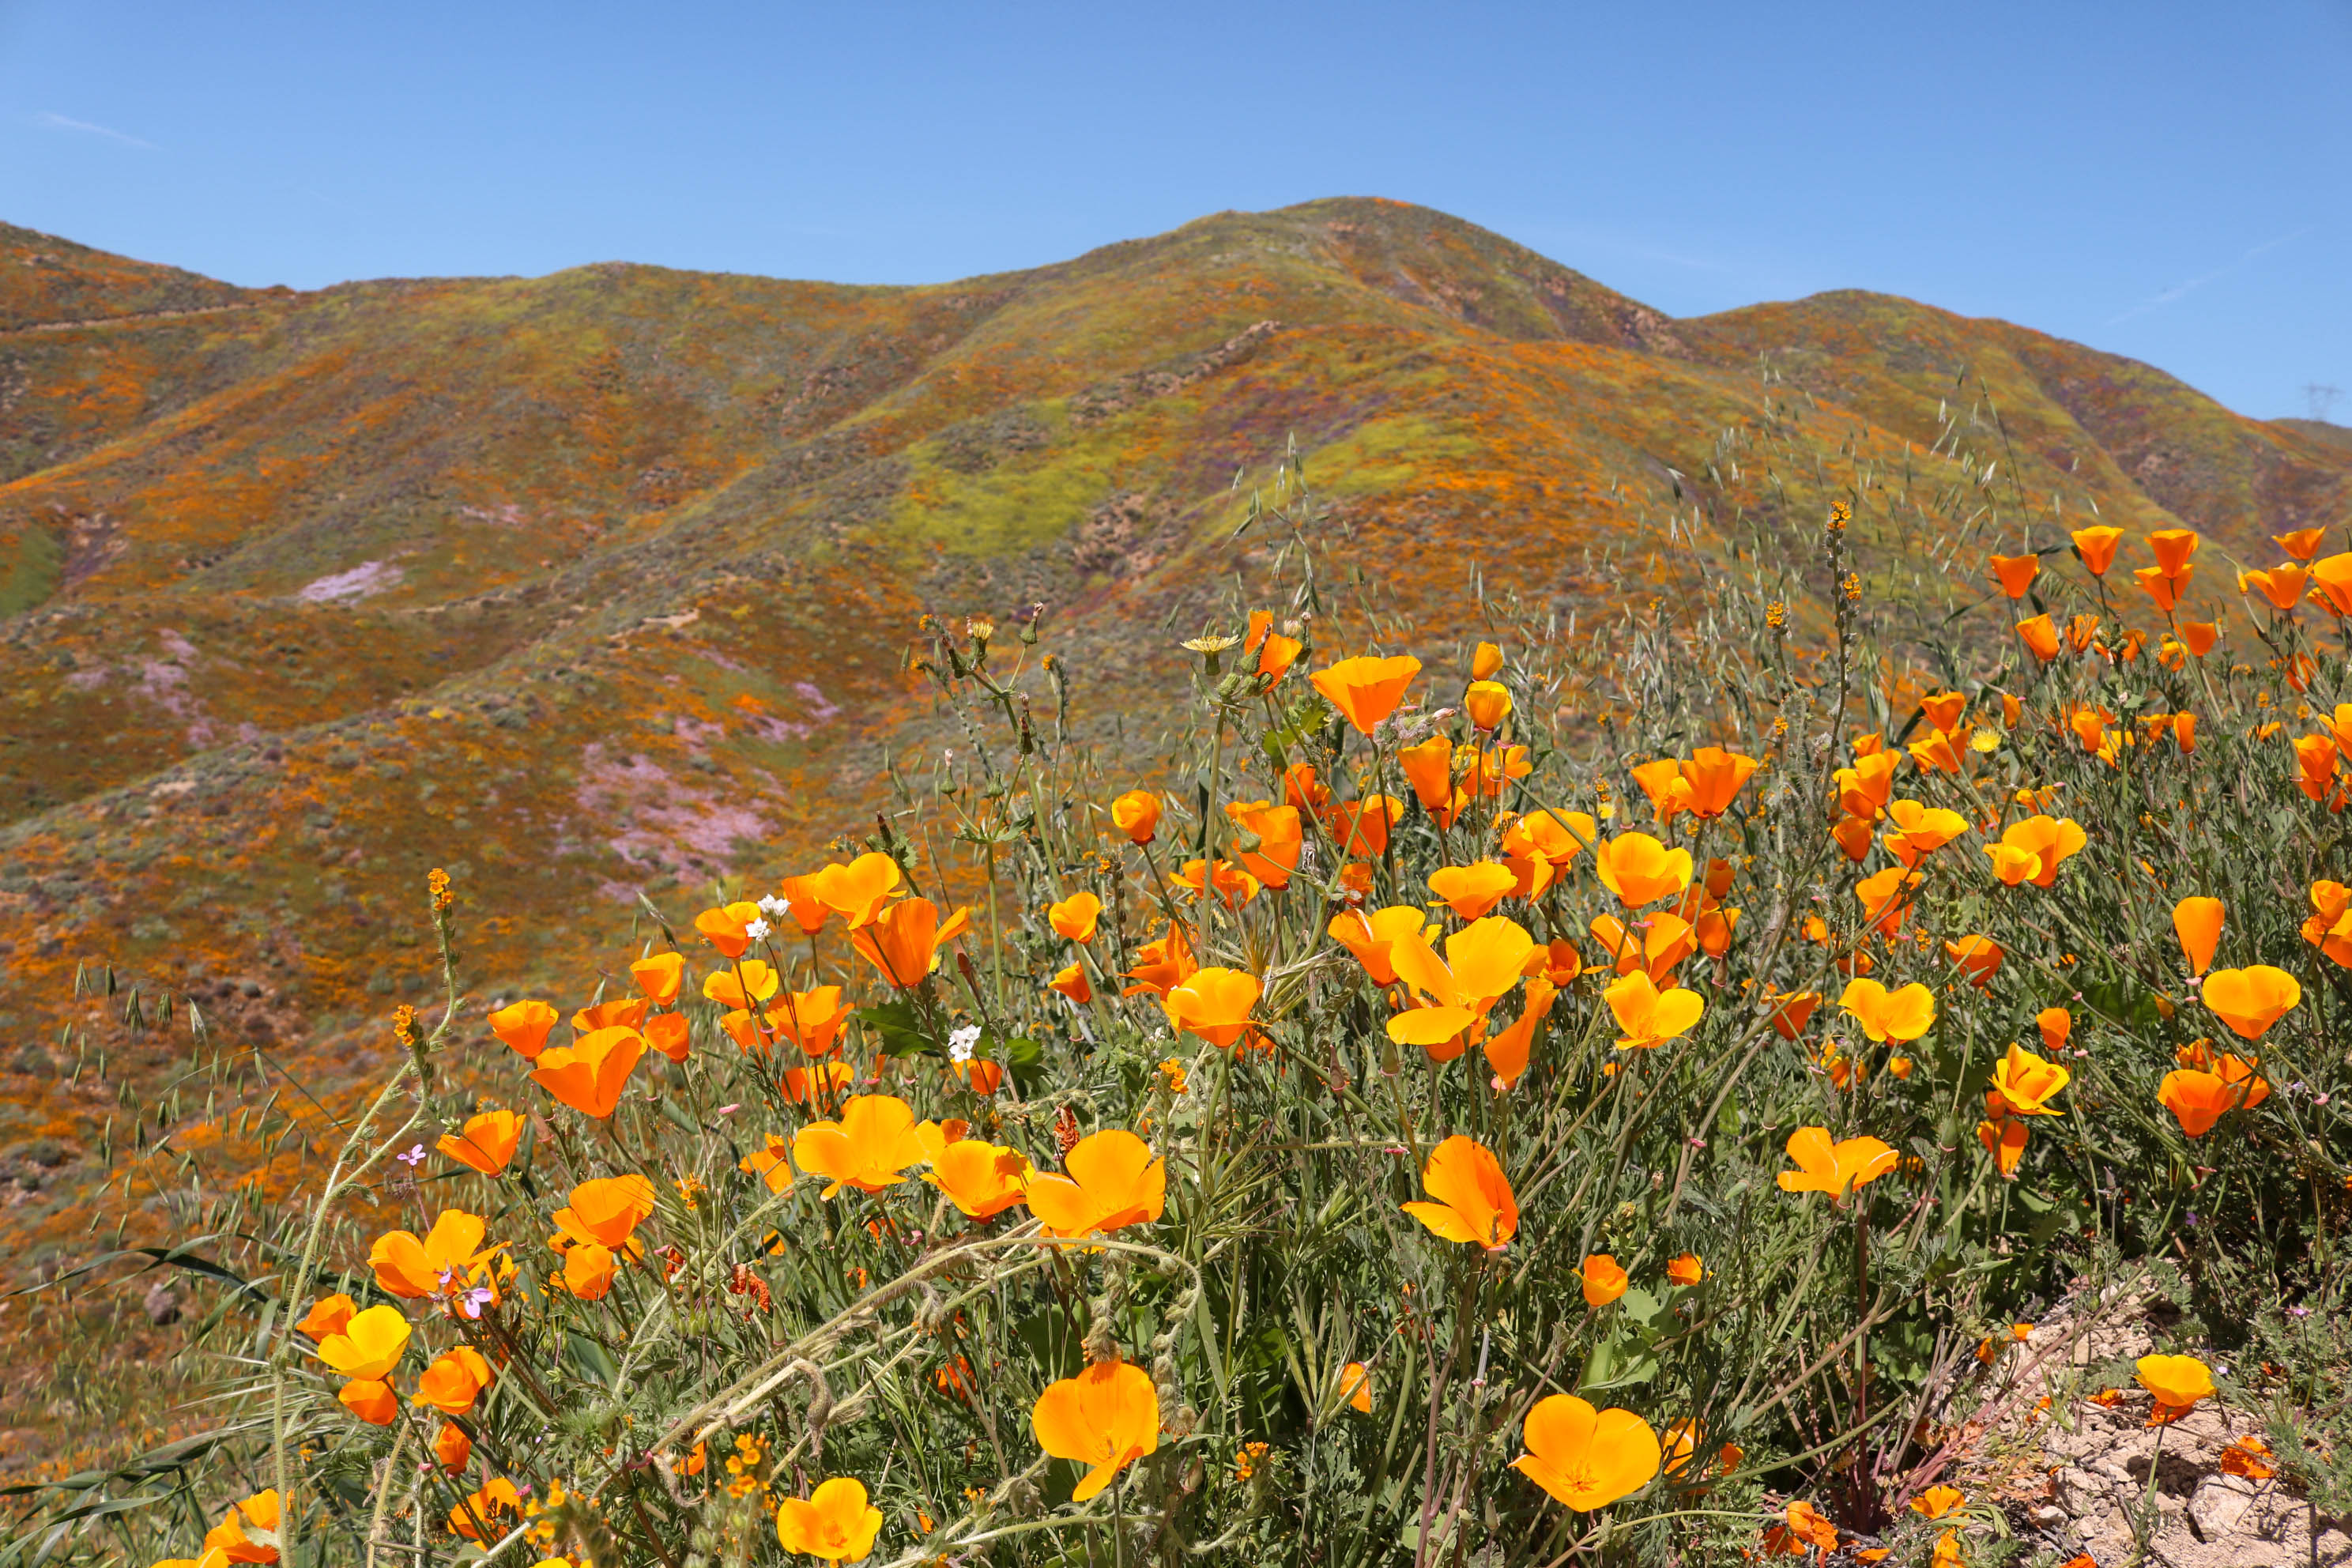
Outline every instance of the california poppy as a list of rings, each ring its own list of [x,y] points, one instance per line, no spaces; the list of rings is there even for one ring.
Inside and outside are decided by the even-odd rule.
[[[819,1483],[807,1500],[786,1496],[778,1505],[776,1524],[779,1542],[786,1552],[803,1553],[829,1562],[856,1562],[869,1556],[885,1518],[870,1502],[864,1484],[855,1478],[836,1477]]]
[[[555,1008],[543,1001],[522,1000],[490,1013],[488,1020],[495,1036],[527,1060],[535,1060],[544,1047],[546,1037],[561,1016]]]
[[[1770,998],[1769,1004],[1773,1009],[1771,1022],[1775,1031],[1784,1039],[1794,1040],[1802,1033],[1822,999],[1818,993],[1808,990]]]
[[[1447,937],[1443,962],[1418,932],[1398,936],[1390,945],[1389,961],[1397,977],[1431,1005],[1397,1015],[1389,1021],[1388,1033],[1397,1043],[1433,1046],[1460,1035],[1485,1014],[1520,980],[1536,946],[1526,930],[1505,917],[1488,916]]]
[[[400,1230],[383,1235],[373,1243],[369,1261],[379,1285],[393,1296],[412,1300],[439,1296],[477,1271],[498,1250],[480,1248],[487,1225],[483,1217],[460,1210],[443,1210],[422,1241],[411,1232]]]
[[[2161,567],[2136,568],[2133,574],[2139,587],[2149,595],[2158,610],[2168,614],[2177,609],[2189,585],[2190,572],[2187,568],[2176,574],[2167,573]]]
[[[399,1309],[384,1303],[354,1314],[340,1331],[330,1334],[319,1343],[314,1353],[331,1369],[344,1377],[358,1380],[383,1380],[400,1362],[413,1330]]]
[[[2038,815],[2010,825],[2003,832],[2001,843],[2035,855],[2042,866],[2032,879],[2038,887],[2053,886],[2058,869],[2064,860],[2081,850],[2088,841],[2084,829],[2070,818],[2053,818],[2045,815]]]
[[[1426,921],[1426,912],[1416,905],[1396,905],[1369,914],[1353,909],[1335,916],[1327,926],[1328,933],[1354,956],[1375,984],[1386,986],[1397,979],[1390,962],[1391,946],[1400,936],[1420,936]]]
[[[1126,1130],[1108,1129],[1079,1140],[1064,1157],[1065,1174],[1039,1171],[1028,1179],[1024,1198],[1048,1235],[1069,1238],[1084,1237],[1159,1219],[1165,1208],[1166,1166],[1142,1140]]]
[[[643,1250],[633,1236],[638,1226],[654,1212],[656,1197],[651,1182],[641,1174],[630,1173],[616,1177],[594,1179],[576,1184],[571,1191],[567,1206],[558,1210],[551,1217],[561,1232],[576,1242],[598,1245],[634,1255]]]
[[[1857,1020],[1871,1041],[1906,1043],[1922,1037],[1933,1025],[1936,1016],[1933,994],[1923,984],[1913,983],[1891,993],[1881,982],[1859,977],[1848,983],[1839,1000],[1842,1010]]]
[[[216,1550],[228,1563],[273,1563],[279,1560],[278,1547],[268,1542],[254,1541],[246,1532],[250,1530],[274,1536],[280,1525],[281,1499],[276,1489],[268,1489],[234,1503],[225,1513],[221,1524],[205,1535],[204,1542],[208,1555]],[[211,1568],[200,1559],[198,1568]]]
[[[1833,775],[1840,808],[1849,816],[1874,821],[1888,802],[1895,773],[1901,760],[1897,753],[1881,752],[1860,755],[1853,767],[1835,770]]]
[[[852,943],[896,988],[906,989],[919,985],[929,973],[940,947],[964,933],[969,924],[969,909],[958,908],[944,922],[939,921],[937,906],[926,899],[910,898],[881,910],[866,924],[852,929]]]
[[[756,959],[741,959],[731,967],[707,975],[702,984],[702,996],[727,1007],[740,1010],[776,996],[782,982],[780,973],[768,963]]]
[[[453,1423],[445,1422],[433,1445],[434,1458],[445,1473],[454,1476],[463,1472],[470,1459],[472,1446],[471,1440],[463,1428]]]
[[[2188,1413],[2199,1402],[2214,1396],[2216,1390],[2208,1366],[2193,1356],[2153,1354],[2137,1360],[2137,1381],[2153,1395],[2156,1405],[2149,1425],[2163,1425]]]
[[[1634,781],[1650,801],[1657,821],[1664,825],[1690,805],[1693,792],[1678,760],[1665,756],[1631,769]]]
[[[1403,804],[1393,796],[1382,795],[1336,803],[1331,808],[1329,828],[1343,855],[1378,858],[1384,853],[1391,830],[1402,816]]]
[[[572,1047],[551,1048],[541,1054],[530,1077],[560,1102],[599,1121],[611,1116],[646,1046],[642,1036],[634,1028],[617,1026],[595,1031],[579,1039]]]
[[[2016,1119],[2004,1118],[1979,1121],[1977,1131],[1980,1144],[1994,1157],[1998,1173],[2004,1180],[2012,1177],[2020,1163],[2028,1140],[2028,1129],[2024,1122]]]
[[[1114,825],[1137,846],[1150,845],[1156,835],[1156,826],[1162,811],[1159,795],[1143,790],[1129,790],[1119,796],[1112,803],[1111,813]]]
[[[438,1409],[446,1416],[465,1415],[496,1378],[486,1358],[470,1346],[460,1345],[438,1355],[420,1377],[415,1403]]]
[[[1171,922],[1165,935],[1158,941],[1143,944],[1136,952],[1137,965],[1124,974],[1139,983],[1123,990],[1122,995],[1150,994],[1162,996],[1199,969],[1182,928]]]
[[[1258,977],[1246,972],[1220,967],[1202,968],[1164,996],[1163,1006],[1171,1025],[1177,1032],[1192,1034],[1219,1047],[1229,1047],[1253,1029],[1252,1015],[1263,990]]]
[[[1236,842],[1234,852],[1242,868],[1266,888],[1278,889],[1286,888],[1303,850],[1303,828],[1300,812],[1295,807],[1262,800],[1228,804],[1226,813],[1244,837]],[[1254,837],[1255,847],[1243,847]]]
[[[656,954],[635,962],[629,966],[632,980],[646,999],[655,1005],[667,1006],[675,1003],[681,991],[685,964],[683,954],[671,952]]]
[[[1455,1134],[1443,1141],[1429,1157],[1423,1173],[1423,1186],[1435,1202],[1407,1202],[1402,1207],[1444,1241],[1479,1245],[1490,1252],[1502,1250],[1516,1234],[1518,1214],[1509,1183],[1491,1151],[1465,1135]]]
[[[2293,563],[2284,563],[2268,571],[2254,570],[2242,571],[2237,576],[2242,594],[2250,586],[2259,592],[2273,609],[2282,613],[2290,611],[2302,599],[2310,574],[2302,567]]]
[[[2179,900],[2173,912],[2173,922],[2192,975],[2203,975],[2211,963],[2224,921],[2224,906],[2220,900],[2208,897],[2191,897]]]
[[[1336,707],[1358,731],[1369,736],[1376,726],[1396,710],[1406,688],[1421,668],[1420,661],[1407,655],[1389,658],[1350,657],[1310,676],[1313,685]]]
[[[1979,989],[1987,989],[2005,956],[2005,950],[1988,937],[1978,933],[1943,943],[1948,958],[1962,971]]]
[[[1996,577],[2005,595],[2012,601],[2024,598],[2039,571],[2040,556],[2031,553],[2019,556],[1991,555],[1990,562]]]
[[[452,1533],[468,1540],[480,1541],[484,1527],[498,1532],[503,1517],[522,1515],[523,1500],[513,1482],[502,1477],[494,1477],[452,1509],[446,1525]]]
[[[2206,1006],[2219,1016],[2242,1038],[2258,1040],[2278,1019],[2299,1004],[2302,993],[2296,979],[2287,972],[2269,965],[2254,965],[2242,969],[2212,971],[2205,976],[2199,993]]]
[[[339,1292],[323,1298],[314,1303],[302,1319],[295,1324],[295,1330],[310,1338],[316,1343],[324,1340],[328,1335],[341,1332],[356,1311],[356,1304],[349,1295]]]
[[[1227,908],[1237,910],[1255,900],[1265,884],[1237,863],[1220,858],[1212,868],[1205,859],[1197,858],[1188,861],[1171,876],[1171,880],[1198,897],[1204,889],[1204,884],[1214,887],[1218,900]]]
[[[1091,942],[1102,908],[1100,900],[1091,891],[1083,890],[1050,906],[1047,912],[1049,923],[1057,933],[1071,941],[1083,944]]]
[[[1685,1252],[1670,1260],[1666,1266],[1665,1274],[1669,1282],[1676,1287],[1688,1288],[1697,1286],[1704,1279],[1704,1267],[1697,1254]]]
[[[1801,1169],[1776,1173],[1780,1189],[1789,1192],[1823,1192],[1840,1203],[1850,1193],[1896,1168],[1899,1157],[1893,1148],[1874,1137],[1858,1137],[1833,1142],[1824,1128],[1804,1126],[1790,1135],[1786,1145],[1787,1154]]]
[[[1472,683],[1465,691],[1463,707],[1476,729],[1488,731],[1495,730],[1512,710],[1513,700],[1508,689],[1497,682],[1481,679]]]
[[[1715,746],[1697,747],[1690,760],[1679,763],[1680,772],[1689,790],[1688,808],[1698,819],[1710,820],[1722,816],[1759,765],[1756,759]]]
[[[2095,525],[2073,531],[2071,537],[2080,558],[2086,568],[2095,576],[2104,576],[2110,567],[2123,531],[2120,528],[2103,525]]]
[[[2178,1120],[2185,1135],[2192,1139],[2203,1137],[2225,1112],[2246,1107],[2252,1096],[2243,1081],[2233,1081],[2214,1071],[2184,1068],[2167,1072],[2158,1088],[2158,1100]]]
[[[1487,1037],[1483,1047],[1493,1072],[1506,1090],[1515,1088],[1529,1064],[1534,1035],[1550,1011],[1559,993],[1554,984],[1543,975],[1531,975],[1526,983],[1525,1004],[1520,1018],[1508,1027]]]
[[[1994,1068],[1990,1092],[2000,1097],[2006,1115],[2054,1115],[2060,1113],[2047,1102],[2068,1085],[2072,1074],[2063,1067],[2044,1059],[2011,1042],[2002,1060]]]
[[[2352,552],[2331,555],[2313,563],[2310,568],[2311,592],[2338,616],[2352,616]]]
[[[2054,659],[2059,650],[2060,641],[2059,635],[2050,616],[2043,614],[2018,623],[2016,630],[2037,658],[2045,663]]]
[[[2298,562],[2309,562],[2323,542],[2325,530],[2323,526],[2294,531],[2284,534],[2273,536],[2275,543],[2293,559]]]
[[[1959,813],[1944,808],[1930,808],[1915,800],[1895,800],[1885,810],[1891,825],[1883,841],[1904,868],[1915,867],[1920,858],[1969,831],[1969,822]]]
[[[1966,694],[1955,691],[1931,694],[1921,699],[1921,713],[1937,731],[1947,734],[1956,733],[1967,705]]]
[[[821,902],[840,915],[852,930],[873,922],[903,888],[903,870],[893,856],[872,850],[845,864],[829,864],[810,877],[808,886]]]
[[[1595,854],[1595,869],[1603,885],[1630,908],[1640,908],[1682,891],[1691,881],[1693,864],[1688,850],[1677,847],[1670,850],[1654,837],[1637,832],[1622,834],[1599,847]]]
[[[1627,1273],[1611,1255],[1588,1255],[1580,1271],[1582,1294],[1589,1307],[1596,1309],[1612,1302],[1623,1295],[1630,1282]]]
[[[1339,1392],[1341,1401],[1359,1412],[1369,1413],[1372,1407],[1369,1371],[1364,1363],[1351,1361],[1342,1367],[1339,1380]]]
[[[1072,1501],[1084,1502],[1103,1491],[1128,1464],[1156,1450],[1160,1431],[1157,1389],[1146,1370],[1115,1359],[1091,1365],[1076,1377],[1059,1380],[1044,1390],[1033,1410],[1033,1430],[1042,1449],[1048,1455],[1089,1467],[1073,1491]]]
[[[338,1392],[338,1400],[358,1419],[373,1426],[390,1426],[399,1415],[398,1397],[386,1381],[369,1379],[347,1381]]]
[[[1531,1407],[1522,1427],[1527,1451],[1511,1464],[1557,1500],[1580,1511],[1594,1511],[1639,1490],[1660,1472],[1664,1452],[1654,1430],[1636,1414],[1619,1408],[1597,1410],[1587,1402],[1571,1394],[1552,1394]]]
[[[1082,1005],[1091,1002],[1093,997],[1091,987],[1080,963],[1074,962],[1057,971],[1046,987]]]
[[[639,1028],[650,1005],[644,996],[613,998],[576,1011],[571,1020],[572,1027],[582,1035],[610,1027]]]
[[[732,959],[740,956],[753,944],[748,928],[762,918],[758,904],[751,901],[738,901],[702,911],[695,919],[696,930],[723,956]]]
[[[502,1173],[514,1155],[525,1118],[511,1110],[500,1109],[480,1113],[469,1119],[458,1132],[443,1135],[436,1145],[440,1152],[486,1175],[496,1176]]]
[[[1504,655],[1498,645],[1490,641],[1479,641],[1474,650],[1471,668],[1474,680],[1483,680],[1490,679],[1503,668]]]
[[[1618,1048],[1653,1048],[1684,1034],[1696,1026],[1705,1012],[1704,1000],[1696,991],[1677,987],[1660,992],[1644,971],[1636,970],[1619,978],[1605,989],[1604,997],[1623,1033],[1616,1043]]]
[[[2033,851],[2006,842],[1985,846],[1985,852],[1991,858],[1993,873],[1998,880],[2007,887],[2015,887],[2037,879],[2042,868],[2042,858]]]
[[[1502,847],[1506,857],[1541,858],[1556,870],[1566,868],[1581,850],[1598,842],[1596,820],[1589,814],[1567,811],[1556,816],[1549,811],[1538,810],[1513,819],[1503,834]]]
[[[921,1179],[938,1188],[969,1218],[989,1218],[1023,1201],[1032,1168],[1027,1158],[1010,1147],[991,1144],[981,1139],[962,1139],[946,1144]]]
[[[1509,868],[1492,860],[1482,860],[1468,866],[1447,866],[1429,873],[1428,888],[1464,921],[1476,921],[1514,890],[1517,879]]]
[[[1857,882],[1854,890],[1873,928],[1889,939],[1898,934],[1904,919],[1913,906],[1910,896],[1924,880],[1924,873],[1907,870],[1893,866]]]
[[[843,1105],[838,1121],[820,1121],[801,1128],[792,1141],[793,1163],[802,1172],[830,1178],[822,1196],[830,1199],[846,1185],[871,1194],[906,1180],[906,1169],[926,1163],[929,1156],[917,1132],[915,1112],[904,1100],[882,1094],[850,1097]]]
[[[1966,1502],[1965,1495],[1956,1489],[1948,1486],[1939,1485],[1929,1489],[1910,1501],[1912,1510],[1929,1520],[1940,1520],[1953,1513]]]

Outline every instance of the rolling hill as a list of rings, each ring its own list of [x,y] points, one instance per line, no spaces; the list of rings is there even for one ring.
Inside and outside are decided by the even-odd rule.
[[[573,978],[627,931],[639,892],[689,910],[715,881],[795,871],[860,819],[885,756],[936,743],[943,723],[902,671],[901,653],[922,614],[1044,615],[1043,642],[1079,674],[1078,721],[1145,712],[1176,650],[1266,563],[1266,543],[1230,538],[1250,484],[1292,440],[1365,579],[1438,647],[1475,628],[1471,567],[1564,620],[1658,599],[1698,552],[1823,596],[1798,544],[1834,496],[1854,496],[1880,539],[1981,544],[2030,519],[2042,545],[2093,514],[2136,530],[2187,522],[2251,565],[2275,558],[2266,534],[2344,520],[2352,504],[2352,450],[2332,426],[2243,419],[2156,369],[2011,325],[1852,290],[1679,321],[1465,222],[1389,201],[1341,198],[1263,214],[1225,213],[1047,268],[924,288],[857,288],[604,263],[540,279],[379,280],[309,292],[244,289],[0,226],[0,1168],[17,1259],[33,1268],[83,1248],[106,1120],[146,1110],[184,1045],[126,1034],[120,1002],[73,996],[78,967],[111,965],[123,985],[196,999],[219,1030],[328,1094],[379,1060],[393,1005],[423,996],[430,956],[415,894],[427,866],[448,865],[467,894],[470,973],[484,985]],[[108,1072],[64,1082],[74,1062],[103,1050]]]

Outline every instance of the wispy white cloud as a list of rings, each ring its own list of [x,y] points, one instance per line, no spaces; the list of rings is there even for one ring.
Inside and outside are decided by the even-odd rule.
[[[135,148],[152,151],[159,150],[154,144],[135,136],[96,123],[75,119],[51,111],[41,111],[33,117],[36,123],[47,128],[99,136]]]
[[[2173,304],[2208,284],[2240,269],[2263,255],[2288,244],[2312,231],[2307,226],[2252,247],[2229,263],[2159,292],[2139,304],[2112,318],[2106,324],[2112,326]]]

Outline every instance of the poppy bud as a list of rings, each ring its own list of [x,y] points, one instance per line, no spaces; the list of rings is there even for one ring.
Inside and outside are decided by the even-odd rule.
[[[1158,796],[1147,791],[1132,790],[1119,796],[1112,805],[1111,813],[1115,825],[1138,847],[1153,842],[1161,808]]]

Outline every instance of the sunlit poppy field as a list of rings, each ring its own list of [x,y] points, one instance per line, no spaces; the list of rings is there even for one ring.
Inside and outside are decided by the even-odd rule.
[[[1332,599],[1332,550],[1297,503],[1281,590],[1195,632],[1158,767],[1113,769],[1066,712],[1086,674],[1041,651],[1034,626],[926,619],[908,664],[960,722],[958,743],[876,789],[866,841],[774,884],[719,887],[698,907],[642,909],[637,941],[547,995],[464,974],[468,926],[499,911],[495,881],[414,889],[444,960],[443,996],[386,1019],[387,1079],[274,1231],[239,1242],[272,1307],[218,1352],[214,1436],[173,1462],[80,1493],[141,1505],[38,1521],[56,1561],[696,1565],[766,1563],[1471,1564],[2042,1562],[1986,1478],[1986,1434],[2020,1443],[2090,1401],[2159,1429],[2220,1405],[2259,1424],[2232,1472],[2326,1502],[2345,1497],[2337,1233],[2352,1198],[2342,1010],[2352,994],[2350,554],[2298,531],[2265,568],[2218,560],[2193,531],[2040,525],[1971,563],[1966,618],[1899,642],[1871,627],[1841,505],[1815,521],[1837,595],[1807,611],[1720,580],[1705,619],[1628,616],[1571,635],[1495,599],[1488,624],[1401,644]],[[2145,1357],[2031,1351],[2029,1330],[2129,1286],[2173,1304]],[[2189,619],[2192,583],[2224,608]]]

